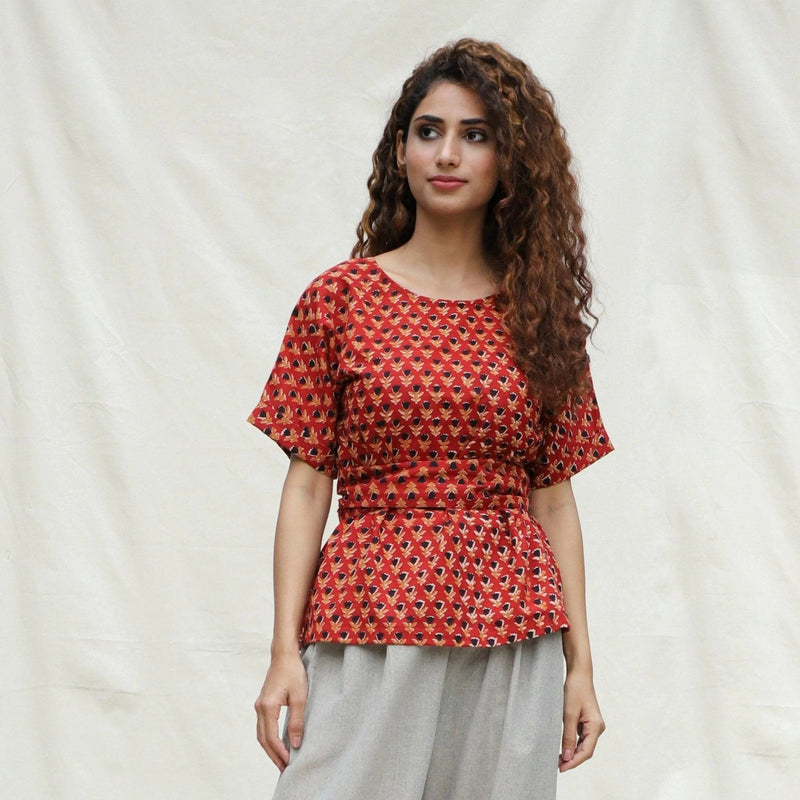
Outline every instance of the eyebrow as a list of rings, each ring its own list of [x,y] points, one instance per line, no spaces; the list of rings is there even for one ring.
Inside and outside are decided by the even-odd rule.
[[[428,114],[424,114],[417,117],[414,121],[423,120],[433,123],[443,123],[444,121],[442,118]],[[466,119],[462,119],[460,124],[465,125],[485,124],[489,125],[488,121],[482,118],[470,118]]]

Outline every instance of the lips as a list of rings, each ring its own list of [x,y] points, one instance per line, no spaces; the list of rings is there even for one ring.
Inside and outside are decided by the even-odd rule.
[[[449,189],[454,189],[466,183],[467,181],[453,176],[443,175],[436,175],[429,179],[428,179],[431,184],[438,188]]]

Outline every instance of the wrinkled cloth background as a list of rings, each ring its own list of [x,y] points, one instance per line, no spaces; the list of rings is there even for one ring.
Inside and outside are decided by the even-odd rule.
[[[498,40],[529,63],[555,95],[580,174],[593,267],[604,311],[591,356],[601,409],[617,450],[574,480],[584,526],[596,683],[608,727],[593,762],[560,778],[560,799],[697,800],[792,797],[800,778],[800,685],[798,476],[800,119],[799,4],[747,0],[635,2],[288,2],[6,0],[2,3],[0,289],[0,593],[0,787],[8,799],[267,798],[278,774],[256,744],[253,703],[264,676],[271,629],[271,545],[278,498],[287,462],[277,447],[245,422],[271,367],[292,305],[313,276],[348,256],[366,196],[370,157],[401,84],[416,63],[438,45],[465,34]]]

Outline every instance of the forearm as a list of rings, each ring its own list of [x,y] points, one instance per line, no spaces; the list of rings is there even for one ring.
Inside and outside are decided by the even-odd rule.
[[[282,653],[297,653],[304,612],[317,566],[322,537],[330,506],[332,491],[332,480],[297,458],[293,458],[283,487],[276,529],[273,560],[274,624],[272,647],[273,656]]]
[[[559,567],[566,610],[570,623],[570,630],[564,633],[562,639],[567,672],[564,688],[562,750],[558,770],[562,772],[576,767],[592,756],[598,739],[605,728],[593,685],[593,673],[586,615],[585,590],[585,574],[581,528],[576,505],[569,480],[550,487],[534,490],[530,498],[531,513],[543,527]]]
[[[570,630],[563,634],[563,648],[568,670],[572,672],[584,672],[591,677],[592,663],[588,631],[585,595],[585,572],[582,533],[577,508],[569,480],[555,486],[533,491],[531,495],[531,512],[544,529],[559,566],[562,582],[562,589],[566,610],[570,623]]]

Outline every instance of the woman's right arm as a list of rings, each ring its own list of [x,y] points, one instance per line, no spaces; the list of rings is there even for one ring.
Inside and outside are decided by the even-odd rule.
[[[274,628],[271,649],[271,661],[264,683],[256,703],[258,741],[281,772],[289,762],[289,752],[279,735],[278,720],[281,706],[289,706],[289,736],[293,747],[300,747],[303,731],[303,718],[307,693],[306,673],[300,657],[299,640],[304,613],[316,570],[324,528],[330,508],[333,481],[328,475],[316,470],[298,457],[292,456],[281,497],[275,537],[273,568],[274,606]]]

